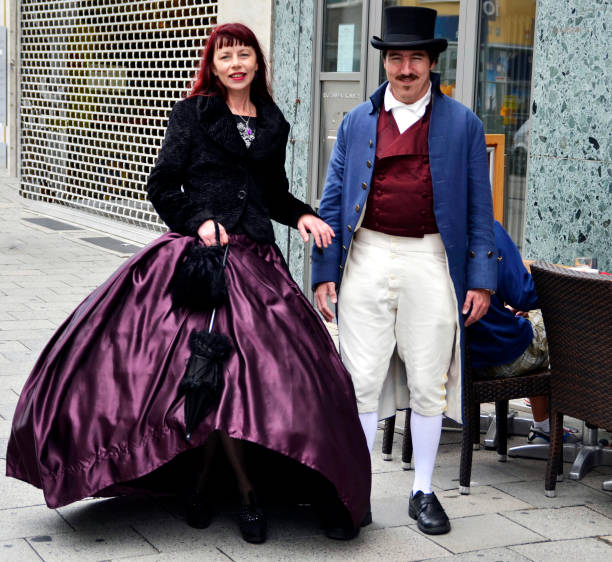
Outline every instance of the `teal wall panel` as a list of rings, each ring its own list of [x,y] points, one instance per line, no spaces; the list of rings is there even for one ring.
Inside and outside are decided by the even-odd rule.
[[[538,0],[535,50],[525,242],[526,257],[571,264],[576,256],[597,256],[600,269],[612,270],[611,228],[612,204],[612,160],[610,91],[612,91],[609,50],[609,39],[612,26],[612,14],[607,0]]]
[[[297,197],[303,200],[307,200],[309,169],[312,87],[312,68],[314,25],[314,0],[275,0],[273,14],[273,42],[272,61],[274,98],[291,125],[290,140],[287,150],[286,166],[291,192]],[[293,276],[299,284],[303,285],[306,247],[296,230],[280,225],[275,225],[278,244],[286,258]]]

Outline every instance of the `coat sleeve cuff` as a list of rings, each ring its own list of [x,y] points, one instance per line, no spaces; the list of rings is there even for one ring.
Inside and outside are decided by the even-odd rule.
[[[481,248],[469,251],[468,256],[467,278],[466,289],[487,289],[494,292],[497,288],[497,255],[494,249]]]
[[[207,210],[202,210],[197,213],[185,222],[185,229],[187,234],[195,236],[201,224],[209,220],[214,218],[211,212]]]
[[[330,282],[339,283],[340,277],[340,257],[338,252],[339,244],[334,241],[331,246],[327,248],[319,248],[313,245],[312,256],[312,268],[311,283],[313,290],[321,283]]]

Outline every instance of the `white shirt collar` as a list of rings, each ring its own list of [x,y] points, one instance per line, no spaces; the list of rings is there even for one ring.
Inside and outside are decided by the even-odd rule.
[[[432,83],[430,82],[427,92],[424,96],[412,104],[406,104],[396,99],[391,92],[390,84],[387,85],[384,96],[384,105],[387,112],[393,109],[400,108],[405,108],[418,115],[422,116],[431,98]]]

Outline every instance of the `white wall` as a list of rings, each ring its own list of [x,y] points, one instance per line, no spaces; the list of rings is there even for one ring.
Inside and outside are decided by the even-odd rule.
[[[217,20],[218,24],[234,22],[238,22],[248,26],[256,35],[261,45],[269,65],[271,61],[272,18],[272,0],[218,0],[218,15]]]

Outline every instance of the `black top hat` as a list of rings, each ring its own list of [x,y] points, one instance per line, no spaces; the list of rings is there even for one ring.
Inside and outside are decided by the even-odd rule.
[[[385,8],[385,28],[383,32],[383,39],[373,36],[370,41],[373,47],[386,50],[390,49],[411,50],[433,50],[439,53],[443,52],[449,44],[445,38],[434,38],[434,30],[437,11],[429,8],[405,6],[396,6]]]

